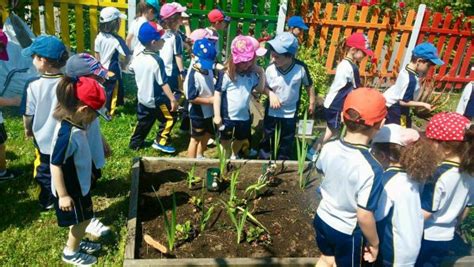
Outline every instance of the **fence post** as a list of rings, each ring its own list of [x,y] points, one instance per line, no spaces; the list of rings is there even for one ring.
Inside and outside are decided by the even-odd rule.
[[[287,13],[287,10],[288,0],[281,0],[280,3],[278,18],[277,25],[276,33],[278,34],[283,32]]]
[[[132,1],[128,1],[128,18],[127,16],[128,24],[128,29],[132,28],[131,27],[132,22],[133,22],[136,15],[136,1],[134,0],[130,0]]]
[[[415,23],[413,27],[411,35],[405,55],[402,63],[399,68],[399,73],[402,71],[409,62],[412,54],[412,50],[413,50],[415,46],[420,33],[421,27],[426,9],[426,5],[422,4],[418,7]]]

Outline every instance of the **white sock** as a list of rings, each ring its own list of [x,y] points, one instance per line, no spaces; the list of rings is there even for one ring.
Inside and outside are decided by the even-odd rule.
[[[67,247],[64,247],[63,251],[64,255],[70,256],[73,255],[79,251],[79,248],[77,251],[73,251],[66,246]]]

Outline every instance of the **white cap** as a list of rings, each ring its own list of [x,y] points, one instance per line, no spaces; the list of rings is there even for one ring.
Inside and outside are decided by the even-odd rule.
[[[119,11],[117,8],[113,7],[106,7],[101,10],[99,19],[100,23],[104,23],[112,21],[119,18],[122,19],[127,19],[127,16]]]
[[[388,124],[383,126],[373,139],[372,142],[373,144],[378,143],[391,143],[400,145],[405,146],[417,141],[420,137],[419,133],[415,130],[410,128],[404,128],[399,125],[395,124]]]

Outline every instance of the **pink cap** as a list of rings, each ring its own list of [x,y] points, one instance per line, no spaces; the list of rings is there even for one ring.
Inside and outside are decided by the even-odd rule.
[[[172,3],[168,3],[163,5],[160,10],[160,18],[162,19],[166,19],[172,16],[177,13],[181,13],[187,10],[187,8],[180,5],[179,3],[174,2]]]
[[[231,45],[231,51],[234,65],[243,62],[248,62],[252,60],[256,57],[256,52],[257,48],[255,45],[255,43],[250,36],[246,36],[240,35],[236,37],[235,37]]]
[[[353,34],[347,38],[346,43],[347,46],[356,48],[363,51],[366,55],[371,56],[375,55],[374,54],[374,53],[370,48],[367,36],[365,34],[361,33],[355,33]]]
[[[189,38],[194,42],[205,38],[216,41],[218,40],[218,37],[213,35],[210,31],[206,29],[201,28],[195,30],[191,33]]]
[[[249,36],[250,40],[251,40],[253,45],[256,50],[256,52],[255,50],[257,56],[263,56],[267,53],[267,49],[263,47],[261,47],[259,41],[253,37]]]
[[[0,60],[7,61],[9,60],[9,57],[7,51],[8,38],[4,32],[0,29],[0,42],[3,46],[3,51],[0,52]]]

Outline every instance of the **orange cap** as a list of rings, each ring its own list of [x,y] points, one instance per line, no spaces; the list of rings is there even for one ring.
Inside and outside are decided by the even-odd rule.
[[[354,121],[346,112],[350,109],[357,111],[360,115],[359,119],[355,120],[355,122],[371,126],[381,121],[385,118],[387,113],[387,109],[385,105],[386,101],[384,97],[380,92],[375,89],[371,88],[358,88],[349,93],[346,98],[344,103],[343,110],[343,115],[346,120],[350,120]]]

